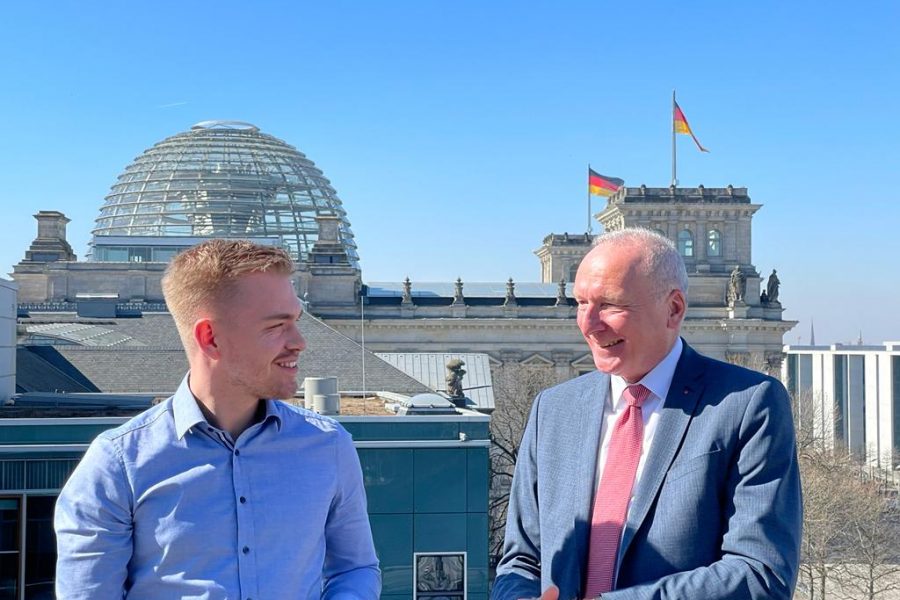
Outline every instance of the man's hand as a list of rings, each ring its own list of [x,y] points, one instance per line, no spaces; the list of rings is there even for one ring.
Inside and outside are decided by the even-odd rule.
[[[543,592],[540,598],[524,598],[518,600],[558,600],[559,596],[559,591],[557,587],[552,584],[548,589]]]

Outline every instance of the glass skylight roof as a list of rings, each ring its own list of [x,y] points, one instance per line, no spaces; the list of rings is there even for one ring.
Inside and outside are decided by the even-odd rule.
[[[193,126],[190,130],[165,139],[147,150],[125,169],[111,189],[95,222],[93,246],[103,245],[102,237],[117,236],[141,237],[142,246],[148,237],[209,238],[274,238],[298,260],[303,260],[319,235],[315,215],[338,215],[341,219],[341,237],[352,264],[358,265],[358,255],[352,231],[341,201],[320,169],[297,149],[247,123],[232,121],[204,121]]]

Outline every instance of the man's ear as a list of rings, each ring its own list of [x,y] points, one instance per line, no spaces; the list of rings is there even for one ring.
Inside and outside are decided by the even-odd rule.
[[[212,319],[208,318],[201,318],[196,321],[193,328],[193,334],[195,343],[202,354],[211,359],[218,359],[220,356],[220,351],[218,347],[213,324]]]
[[[667,302],[668,310],[668,323],[669,328],[677,329],[681,324],[684,319],[686,314],[687,302],[683,292],[680,290],[676,289],[671,292]]]

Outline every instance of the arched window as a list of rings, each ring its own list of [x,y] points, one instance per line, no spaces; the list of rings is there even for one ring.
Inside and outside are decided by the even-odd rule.
[[[570,267],[568,276],[567,281],[570,282],[574,282],[577,272],[580,263],[576,263]]]
[[[684,257],[694,257],[693,240],[693,236],[689,230],[681,230],[678,235],[678,252]]]
[[[659,235],[663,237],[668,237],[666,233],[661,229],[657,228],[654,228],[653,231]]]
[[[711,229],[708,231],[707,244],[707,255],[710,257],[718,257],[722,255],[721,238],[721,233],[715,229]]]

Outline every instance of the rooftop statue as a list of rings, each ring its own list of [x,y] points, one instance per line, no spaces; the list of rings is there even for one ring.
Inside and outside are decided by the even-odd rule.
[[[728,303],[733,306],[735,303],[744,302],[744,298],[746,287],[746,276],[740,269],[739,265],[736,264],[730,275],[728,290]]]
[[[449,360],[446,366],[448,372],[446,377],[447,393],[450,398],[455,401],[465,399],[465,394],[463,390],[462,384],[463,376],[467,373],[463,368],[465,362],[457,358]]]
[[[766,292],[770,303],[778,303],[780,281],[777,276],[777,272],[774,268],[768,279]]]

